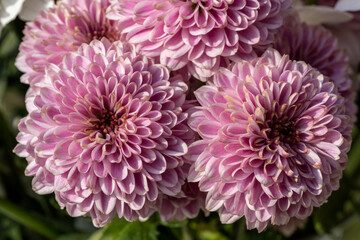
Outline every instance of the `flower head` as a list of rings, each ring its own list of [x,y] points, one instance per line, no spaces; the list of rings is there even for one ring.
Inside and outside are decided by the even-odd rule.
[[[200,209],[204,211],[206,215],[208,212],[205,208],[205,200],[206,194],[200,191],[197,183],[193,183],[187,181],[183,184],[181,192],[175,196],[160,195],[156,204],[156,209],[159,213],[162,220],[165,221],[171,221],[173,220],[182,221],[186,219],[192,219],[198,216]],[[183,171],[187,174],[191,165],[186,160],[182,167]]]
[[[189,125],[199,133],[202,139],[193,143],[189,149],[188,158],[194,161],[189,177],[189,181],[198,182],[200,190],[207,193],[206,208],[210,211],[218,211],[222,222],[231,223],[245,215],[248,228],[256,228],[261,232],[269,223],[280,226],[287,224],[292,218],[303,219],[310,215],[314,206],[319,206],[324,203],[333,190],[338,188],[343,168],[347,161],[346,154],[350,147],[351,127],[349,117],[345,114],[344,99],[338,92],[334,84],[316,70],[303,62],[290,61],[287,55],[282,57],[276,50],[269,50],[261,58],[257,58],[250,62],[240,61],[228,69],[222,68],[214,75],[213,82],[198,89],[195,94],[201,106],[196,108],[189,118]]]
[[[22,72],[27,73],[22,76],[21,81],[25,83],[30,83],[34,85],[41,81],[46,65],[50,63],[59,64],[66,53],[74,51],[83,43],[89,43],[94,39],[101,39],[105,37],[112,41],[118,40],[119,36],[117,32],[113,30],[113,26],[112,21],[105,18],[105,11],[109,4],[108,0],[66,0],[62,1],[58,1],[56,5],[46,11],[42,11],[34,20],[26,25],[24,32],[24,38],[19,49],[19,54],[16,60],[16,65]]]
[[[126,40],[137,45],[138,49],[147,56],[160,56],[161,62],[174,70],[187,66],[191,74],[203,80],[211,76],[221,63],[225,57],[230,59],[249,58],[254,56],[254,49],[262,48],[269,45],[273,39],[273,35],[276,29],[282,25],[282,13],[290,7],[292,0],[232,0],[222,0],[218,1],[212,0],[199,1],[195,0],[155,0],[113,0],[107,17],[118,21],[119,29]]]
[[[337,87],[338,91],[345,99],[345,104],[347,108],[347,113],[355,122],[356,118],[357,107],[354,102],[355,96],[355,92],[352,86],[352,82],[349,76],[349,65],[348,58],[344,50],[339,47],[337,40],[330,31],[321,26],[310,26],[305,23],[301,23],[298,17],[294,13],[285,17],[284,24],[280,29],[276,37],[273,46],[276,49],[282,54],[288,54],[291,60],[303,61],[320,71],[324,75],[330,78],[330,80]]]
[[[182,187],[182,191],[176,196],[170,196],[164,195],[160,196],[156,206],[162,220],[165,221],[171,221],[173,220],[182,221],[186,219],[192,219],[198,216],[200,209],[201,209],[207,213],[205,209],[205,193],[200,191],[197,183],[191,183],[185,182]]]
[[[102,41],[94,40],[89,44],[84,44],[75,52],[66,54],[59,66],[50,63],[45,70],[45,80],[48,84],[37,91],[30,91],[28,105],[29,115],[20,121],[19,128],[20,132],[17,138],[19,143],[14,150],[19,156],[26,157],[28,164],[25,175],[33,176],[33,189],[40,194],[55,193],[57,200],[61,207],[65,207],[71,216],[90,215],[95,226],[103,226],[115,215],[131,220],[147,218],[151,213],[159,194],[174,196],[180,193],[184,180],[182,155],[187,152],[187,143],[192,139],[194,134],[186,125],[187,114],[183,112],[182,106],[189,104],[184,100],[187,88],[180,75],[170,76],[167,68],[137,54],[132,45],[124,44],[118,41],[111,44],[105,37]]]

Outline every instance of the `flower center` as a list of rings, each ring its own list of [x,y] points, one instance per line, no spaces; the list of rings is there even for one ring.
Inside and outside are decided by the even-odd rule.
[[[118,128],[122,126],[125,121],[124,120],[124,115],[126,114],[120,114],[120,118],[118,113],[111,112],[113,111],[104,109],[102,113],[101,117],[97,118],[99,119],[94,125],[94,129],[101,131],[101,133],[105,136],[108,134],[112,135],[116,135],[118,131]]]
[[[271,131],[269,135],[270,141],[275,142],[273,143],[279,144],[279,142],[287,143],[290,145],[295,144],[298,140],[298,135],[293,122],[288,122],[284,123],[276,123],[271,127]]]
[[[289,145],[291,145],[295,144],[300,141],[299,132],[296,128],[295,125],[294,121],[290,121],[285,117],[283,118],[277,119],[272,121],[268,121],[266,125],[267,125],[270,130],[268,134],[268,138],[267,142],[269,145],[272,144],[276,144],[285,143]]]
[[[113,42],[119,39],[119,35],[114,31],[113,31],[111,27],[102,27],[104,28],[96,29],[96,28],[92,30],[93,31],[87,33],[87,36],[86,36],[89,42],[90,42],[95,39],[100,40],[104,37],[108,39],[111,42]]]

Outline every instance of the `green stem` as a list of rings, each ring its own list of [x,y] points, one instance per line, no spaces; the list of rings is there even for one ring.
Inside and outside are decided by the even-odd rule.
[[[7,167],[0,170],[0,178],[4,184],[4,186],[6,193],[7,199],[17,203],[24,199],[25,191],[22,183],[19,177],[24,170],[17,167],[15,163],[15,155],[12,151],[16,145],[15,135],[11,129],[9,122],[6,117],[2,107],[0,105],[0,143],[2,147],[6,150],[2,153],[0,161],[1,164]]]
[[[38,216],[32,214],[27,211],[27,210],[19,208],[19,207],[8,201],[0,198],[0,213],[29,228],[46,237],[50,239],[55,239],[59,234],[54,230],[52,228],[45,219],[43,219]]]
[[[245,227],[245,221],[243,220],[238,220],[235,224],[234,226],[236,231],[236,238],[234,239],[239,240],[244,240],[245,230],[246,230]]]
[[[181,229],[182,231],[182,239],[185,240],[192,240],[192,238],[187,225],[188,224],[184,225],[186,224],[182,225]]]
[[[345,169],[345,174],[349,177],[353,176],[356,172],[357,173],[360,167],[360,138],[358,135],[356,139],[355,137],[353,144],[352,142],[352,146],[351,150],[348,155],[349,161]]]

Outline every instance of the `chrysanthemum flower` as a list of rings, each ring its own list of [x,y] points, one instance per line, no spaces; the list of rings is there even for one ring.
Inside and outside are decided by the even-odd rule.
[[[204,211],[206,215],[208,212],[205,208],[205,200],[206,194],[200,191],[197,183],[186,182],[183,184],[181,192],[175,196],[161,195],[159,197],[156,204],[156,209],[159,213],[162,220],[165,221],[171,221],[173,220],[182,221],[186,219],[192,219],[198,216],[200,209]],[[189,171],[191,165],[185,161],[184,165],[182,167],[183,172],[187,174]]]
[[[30,91],[28,96],[30,100],[28,104],[29,115],[21,120],[19,127],[20,132],[17,138],[19,143],[13,151],[27,160],[26,176],[33,176],[33,190],[40,194],[55,193],[57,200],[61,207],[66,209],[71,216],[90,215],[95,226],[104,226],[115,214],[130,221],[135,219],[148,217],[152,212],[159,194],[174,196],[180,193],[185,176],[181,168],[183,161],[181,156],[187,152],[187,143],[194,135],[185,123],[187,116],[181,106],[189,104],[184,100],[187,88],[180,75],[170,77],[167,68],[137,54],[132,46],[117,41],[112,44],[105,37],[102,41],[94,40],[89,44],[83,44],[77,52],[66,54],[60,65],[50,64],[46,67],[45,82],[49,85],[42,87],[40,91]]]
[[[310,26],[305,23],[301,23],[295,12],[285,17],[284,24],[276,36],[273,47],[278,50],[282,54],[288,54],[291,60],[303,61],[320,71],[321,73],[330,78],[330,80],[337,88],[340,94],[344,97],[348,115],[355,121],[356,117],[357,108],[354,102],[355,96],[355,92],[352,86],[352,82],[349,76],[349,62],[344,50],[339,47],[337,40],[331,33],[330,31],[321,26]]]
[[[218,1],[212,0],[154,0],[113,0],[107,17],[119,21],[118,27],[126,40],[137,45],[137,49],[147,56],[160,56],[161,63],[166,65],[174,70],[187,66],[191,73],[198,78],[205,79],[213,74],[225,57],[231,59],[248,58],[253,56],[255,48],[262,48],[272,43],[274,31],[282,25],[282,13],[290,7],[292,0],[222,0]]]
[[[249,229],[256,228],[261,232],[269,223],[280,226],[286,224],[292,219],[304,219],[311,214],[313,207],[323,204],[332,191],[338,188],[343,168],[347,161],[346,154],[350,146],[351,122],[345,113],[344,100],[338,92],[333,83],[315,69],[303,62],[290,61],[287,55],[282,57],[276,50],[269,50],[261,58],[257,58],[250,62],[241,61],[235,64],[229,69],[221,68],[214,76],[213,82],[198,89],[195,94],[202,107],[196,107],[189,120],[190,126],[199,133],[202,139],[193,143],[189,149],[189,159],[195,161],[189,175],[189,181],[198,182],[201,191],[207,192],[206,207],[209,211],[218,211],[223,223],[232,223],[244,215]]]
[[[19,54],[16,60],[16,65],[20,71],[25,73],[21,78],[22,83],[30,83],[34,85],[41,81],[45,68],[48,63],[59,64],[66,53],[74,51],[83,43],[89,43],[94,39],[101,39],[105,37],[112,41],[118,40],[119,36],[117,32],[113,30],[113,23],[105,17],[105,12],[109,4],[109,0],[65,0],[57,1],[56,5],[46,11],[42,11],[32,22],[27,23],[24,32],[24,38],[19,48]]]
[[[182,221],[186,219],[192,219],[198,216],[200,209],[206,212],[205,207],[205,193],[200,191],[197,183],[190,183],[186,182],[182,187],[182,191],[176,196],[170,196],[164,195],[160,196],[158,202],[157,200],[156,208],[159,213],[162,220],[165,221],[171,221],[173,220]]]

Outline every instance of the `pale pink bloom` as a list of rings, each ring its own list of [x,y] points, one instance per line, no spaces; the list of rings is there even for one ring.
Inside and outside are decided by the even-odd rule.
[[[107,17],[118,21],[118,26],[125,40],[137,45],[137,49],[144,55],[154,57],[160,56],[160,61],[171,69],[176,70],[186,66],[193,75],[201,80],[205,80],[212,75],[224,61],[253,58],[256,50],[263,50],[272,42],[274,33],[282,24],[282,14],[290,7],[292,0],[215,0],[206,0],[202,1],[196,0],[113,0]]]
[[[218,211],[222,223],[231,223],[244,216],[249,229],[256,228],[262,232],[269,224],[283,226],[294,220],[307,218],[315,207],[322,205],[333,191],[337,189],[347,160],[347,153],[350,147],[352,123],[345,113],[344,100],[332,82],[325,76],[304,62],[290,61],[287,55],[281,56],[276,50],[268,50],[263,56],[250,62],[240,61],[227,68],[221,68],[214,76],[213,81],[198,89],[195,94],[201,106],[195,108],[189,119],[189,125],[200,134],[202,139],[193,143],[189,149],[188,158],[194,162],[189,174],[189,181],[198,182],[200,190],[207,193],[206,202],[207,211]]]
[[[35,85],[40,82],[44,73],[46,65],[50,63],[59,64],[66,53],[74,51],[83,43],[90,43],[91,40],[105,37],[112,41],[118,40],[119,37],[117,32],[113,31],[112,21],[105,18],[105,11],[109,4],[109,0],[65,0],[63,1],[58,1],[54,7],[42,12],[31,22],[27,23],[24,32],[24,37],[19,49],[19,54],[16,60],[16,65],[20,71],[25,73],[21,78],[21,82]]]
[[[185,180],[185,175],[182,169],[183,161],[182,157],[187,151],[187,145],[193,138],[193,133],[186,124],[187,115],[181,107],[190,105],[185,99],[187,87],[180,75],[171,76],[167,68],[137,54],[133,46],[116,41],[112,44],[104,37],[102,41],[94,40],[89,44],[84,44],[75,52],[66,54],[58,66],[50,63],[45,69],[44,81],[48,85],[34,91],[30,88],[27,104],[29,115],[21,120],[19,127],[20,132],[17,137],[19,143],[14,150],[16,154],[27,159],[26,176],[34,176],[32,184],[34,191],[40,194],[55,193],[56,199],[61,207],[66,209],[71,216],[90,215],[95,226],[102,227],[116,215],[130,221],[138,219],[145,219],[152,213],[159,194],[177,197]]]
[[[205,209],[205,200],[206,194],[200,191],[197,183],[190,183],[186,182],[182,187],[182,191],[176,196],[160,195],[156,205],[162,221],[174,221],[172,220],[182,221],[186,219],[192,219],[197,217],[201,208],[206,214],[208,213]]]
[[[356,91],[353,89],[352,82],[349,76],[349,63],[348,58],[344,50],[340,48],[337,40],[330,31],[323,27],[318,25],[314,26],[307,25],[306,23],[301,23],[295,12],[285,17],[284,24],[276,36],[273,46],[276,49],[282,54],[288,54],[291,60],[303,61],[320,71],[321,73],[330,78],[330,81],[334,83],[342,97],[344,97],[347,110],[347,115],[351,116],[354,122],[356,121],[357,106],[354,101]]]

